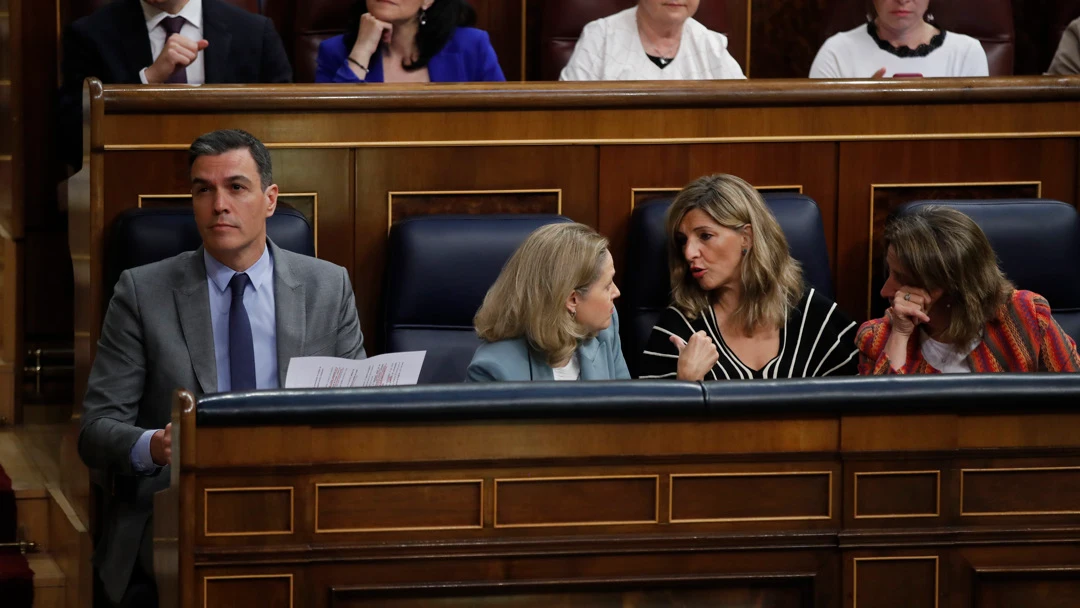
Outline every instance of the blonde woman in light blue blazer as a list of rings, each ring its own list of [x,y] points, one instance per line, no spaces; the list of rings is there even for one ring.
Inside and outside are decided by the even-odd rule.
[[[614,301],[621,294],[614,282],[615,271],[606,239],[587,226],[575,223],[560,223],[540,227],[528,237],[509,260],[495,283],[489,290],[474,320],[477,333],[484,342],[477,350],[467,371],[467,382],[552,380],[559,381],[630,379],[622,352]]]

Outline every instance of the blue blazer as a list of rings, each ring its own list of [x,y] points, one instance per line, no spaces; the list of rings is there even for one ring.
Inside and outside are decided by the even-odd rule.
[[[429,60],[428,67],[431,82],[481,82],[506,81],[486,31],[460,26],[444,47]],[[345,48],[344,35],[339,35],[321,42],[317,58],[316,83],[384,83],[382,61],[371,60],[365,81],[359,80],[349,65],[347,58],[351,49]],[[373,59],[377,59],[379,55],[373,55]]]
[[[467,370],[466,382],[511,381],[554,381],[554,374],[544,355],[530,347],[525,337],[489,343],[485,342],[477,349]],[[617,312],[614,313],[611,325],[596,336],[581,343],[578,348],[581,380],[601,380],[630,379],[630,375],[622,353]]]

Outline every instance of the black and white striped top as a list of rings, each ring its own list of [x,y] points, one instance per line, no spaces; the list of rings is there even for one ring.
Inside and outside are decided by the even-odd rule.
[[[726,344],[719,331],[715,313],[711,306],[703,310],[693,322],[674,307],[667,308],[661,315],[651,334],[642,358],[641,378],[675,378],[677,373],[678,348],[670,342],[670,336],[675,335],[688,341],[693,333],[704,330],[717,346],[720,355],[718,361],[706,376],[706,380],[809,377],[845,375],[856,375],[858,362],[857,349],[854,340],[857,326],[840,311],[835,303],[810,288],[803,296],[796,307],[789,312],[785,325],[781,328],[779,353],[760,370],[755,370],[744,364]]]

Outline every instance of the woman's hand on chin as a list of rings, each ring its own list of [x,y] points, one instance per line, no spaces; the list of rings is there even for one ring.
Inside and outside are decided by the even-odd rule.
[[[705,375],[718,361],[719,354],[716,346],[705,331],[698,331],[691,336],[689,342],[685,341],[676,335],[669,338],[679,351],[679,356],[677,368],[677,378],[681,380],[699,381],[704,379]]]

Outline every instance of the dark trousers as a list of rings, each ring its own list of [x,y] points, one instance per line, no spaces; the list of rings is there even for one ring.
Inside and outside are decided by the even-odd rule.
[[[158,593],[154,578],[144,571],[139,561],[136,561],[132,577],[122,599],[119,604],[112,603],[104,592],[104,586],[99,577],[95,572],[94,581],[94,608],[158,608]]]

